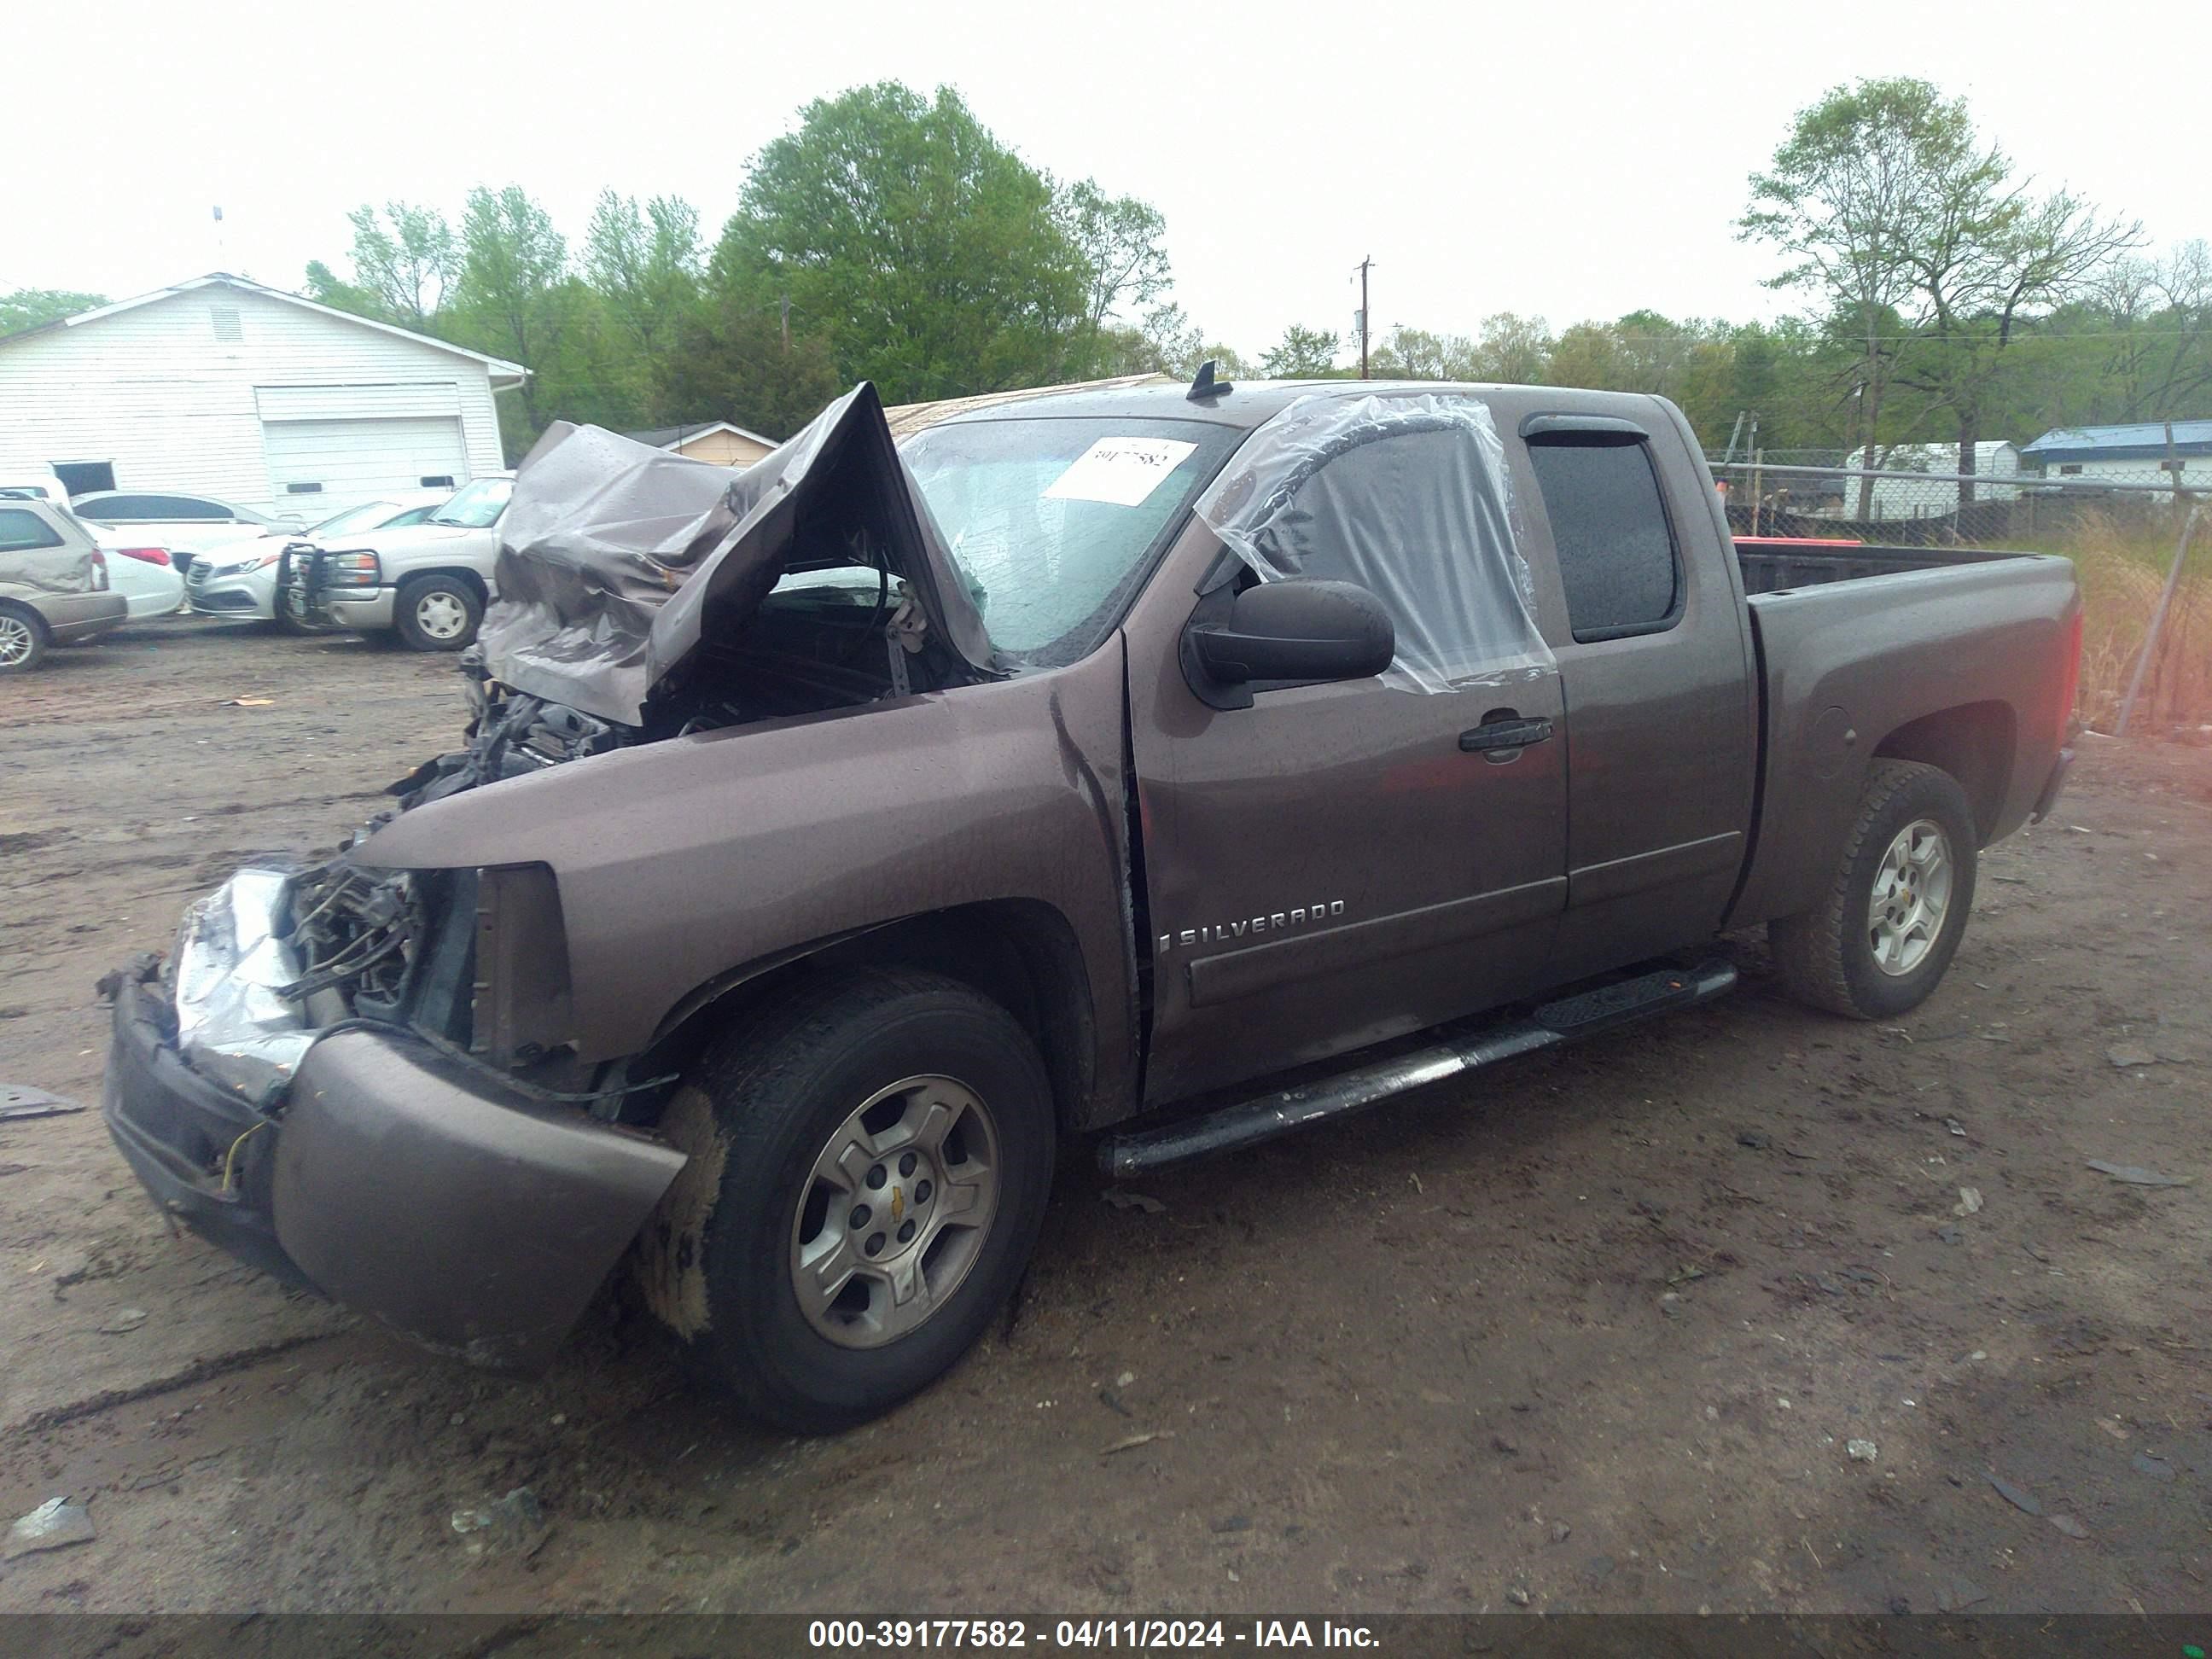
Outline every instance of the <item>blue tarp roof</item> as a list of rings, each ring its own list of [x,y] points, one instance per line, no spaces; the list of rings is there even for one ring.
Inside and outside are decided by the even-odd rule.
[[[2163,459],[2167,446],[2164,422],[2144,422],[2138,423],[2052,429],[2021,448],[2022,456],[2045,461],[2094,459]],[[2172,422],[2173,441],[2177,452],[2186,454],[2212,454],[2212,420],[2189,420]]]

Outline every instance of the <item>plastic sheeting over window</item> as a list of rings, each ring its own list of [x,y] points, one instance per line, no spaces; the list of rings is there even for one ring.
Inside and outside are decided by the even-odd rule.
[[[1502,443],[1484,404],[1454,393],[1383,397],[1314,395],[1300,398],[1257,429],[1194,506],[1199,517],[1264,581],[1300,577],[1354,581],[1374,593],[1393,614],[1397,655],[1383,682],[1398,689],[1438,693],[1468,680],[1501,680],[1552,671],[1555,663],[1532,617],[1533,579],[1515,544]]]

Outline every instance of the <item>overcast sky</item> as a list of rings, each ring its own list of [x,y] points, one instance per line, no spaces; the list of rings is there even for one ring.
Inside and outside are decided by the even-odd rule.
[[[1556,325],[1647,306],[1673,315],[1773,316],[1786,302],[1760,287],[1772,257],[1733,240],[1747,173],[1770,155],[1793,112],[1850,76],[1912,72],[1967,96],[1983,126],[2039,177],[2140,217],[2160,245],[2212,233],[2212,179],[2199,137],[2209,17],[2203,4],[2137,3],[2109,14],[2078,6],[1512,3],[1411,7],[1365,4],[864,3],[480,6],[471,0],[380,0],[374,6],[248,6],[228,0],[120,0],[96,9],[29,6],[12,21],[0,285],[82,289],[119,298],[220,267],[293,289],[313,257],[343,269],[349,207],[398,198],[457,210],[470,185],[522,183],[577,243],[598,191],[688,197],[712,233],[733,205],[747,159],[811,98],[878,78],[959,86],[983,121],[1037,166],[1150,199],[1165,213],[1178,298],[1212,337],[1256,352],[1294,321],[1349,331],[1360,257],[1373,256],[1373,320],[1463,332],[1499,309],[1540,314]]]

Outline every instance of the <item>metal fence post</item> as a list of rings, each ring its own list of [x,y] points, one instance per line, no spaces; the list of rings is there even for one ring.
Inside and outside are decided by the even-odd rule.
[[[2185,514],[2172,567],[2149,622],[2144,641],[2127,690],[2122,701],[2114,735],[2124,738],[2127,732],[2133,707],[2154,655],[2161,629],[2179,581],[2193,528],[2203,508],[2193,505]]]

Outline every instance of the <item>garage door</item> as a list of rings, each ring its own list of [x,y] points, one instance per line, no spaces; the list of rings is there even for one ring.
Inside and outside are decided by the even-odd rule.
[[[382,492],[423,488],[430,479],[464,483],[470,476],[458,416],[434,416],[264,422],[264,443],[275,504],[280,511],[295,507],[315,517],[325,505],[332,512]]]

